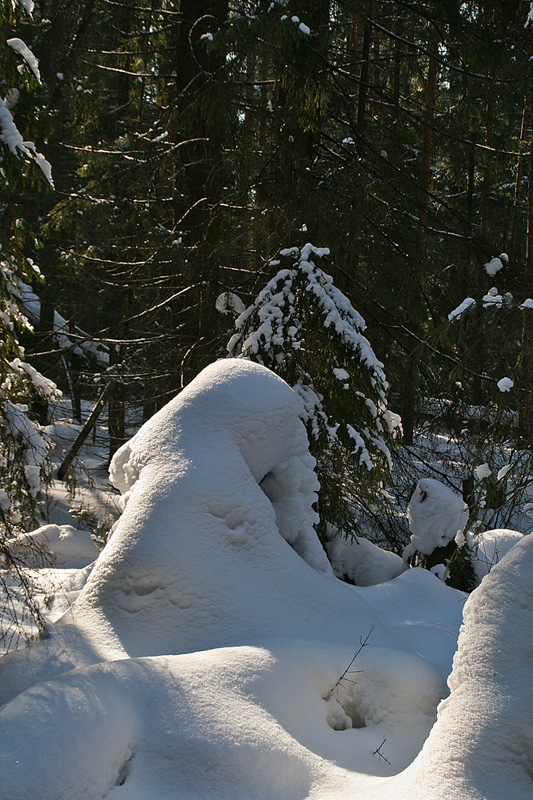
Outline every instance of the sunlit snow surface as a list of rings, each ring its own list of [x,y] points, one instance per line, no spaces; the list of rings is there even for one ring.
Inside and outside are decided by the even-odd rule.
[[[532,792],[531,647],[533,550],[527,536],[492,570],[470,599],[450,684],[453,693],[444,701],[433,729],[437,703],[444,696],[465,599],[425,570],[411,569],[388,582],[359,589],[335,579],[313,532],[316,483],[295,396],[286,384],[263,367],[244,360],[224,360],[209,367],[117,453],[111,467],[112,478],[123,494],[125,508],[113,534],[72,608],[50,628],[49,637],[0,660],[0,689],[5,705],[0,714],[0,752],[3,796],[16,800],[170,799],[287,800],[361,798],[370,800],[524,798]]]

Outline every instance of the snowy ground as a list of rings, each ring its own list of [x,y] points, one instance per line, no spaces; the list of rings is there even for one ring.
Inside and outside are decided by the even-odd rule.
[[[46,800],[98,800],[107,796],[132,800],[194,799],[269,800],[430,800],[456,798],[463,800],[521,800],[533,794],[532,650],[528,632],[533,629],[533,539],[524,536],[484,579],[468,600],[429,572],[415,568],[398,573],[396,561],[388,567],[371,549],[361,547],[366,582],[372,584],[372,557],[376,558],[373,585],[352,586],[335,579],[313,530],[316,483],[295,396],[282,381],[257,364],[226,359],[211,366],[145,426],[115,457],[110,474],[121,495],[122,514],[96,565],[69,570],[64,592],[56,601],[47,637],[0,659],[0,755],[4,796],[14,800],[36,797]],[[55,532],[71,557],[75,541]]]

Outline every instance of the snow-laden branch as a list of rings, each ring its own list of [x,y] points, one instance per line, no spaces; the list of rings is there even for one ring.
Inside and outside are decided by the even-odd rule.
[[[34,4],[33,0],[18,0],[18,3],[28,16],[32,18],[34,8]],[[12,0],[12,6],[14,10],[16,8],[16,4],[15,0]]]
[[[10,152],[17,157],[22,153],[27,158],[35,162],[50,185],[53,187],[53,182],[51,172],[51,165],[42,154],[37,151],[34,143],[30,141],[25,142],[13,119],[14,118],[2,99],[0,97],[0,142],[6,145]]]
[[[28,46],[19,38],[15,37],[7,40],[6,43],[23,58],[26,63],[39,83],[42,84],[39,68],[39,62],[38,60]]]

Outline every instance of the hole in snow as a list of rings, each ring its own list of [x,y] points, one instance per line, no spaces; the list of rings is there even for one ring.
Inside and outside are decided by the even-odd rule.
[[[134,756],[133,750],[130,750],[130,755],[124,763],[119,771],[115,784],[117,786],[122,786],[125,782],[131,772],[132,765],[132,761]]]
[[[343,703],[338,699],[335,693],[326,698],[327,707],[326,720],[329,726],[334,730],[339,731],[348,730],[354,728],[363,728],[367,726],[363,714],[354,699],[343,698]]]
[[[355,701],[351,701],[343,704],[343,708],[352,723],[350,727],[355,728],[361,728],[366,727],[366,723],[361,711],[358,707]]]
[[[282,492],[282,487],[279,481],[277,480],[272,471],[269,471],[259,483],[260,487],[272,504],[279,498]]]

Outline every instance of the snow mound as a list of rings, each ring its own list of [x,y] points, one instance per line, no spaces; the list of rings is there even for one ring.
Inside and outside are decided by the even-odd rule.
[[[427,800],[455,797],[489,800],[521,800],[532,795],[533,787],[533,743],[531,709],[533,705],[533,684],[531,680],[533,657],[529,632],[533,629],[533,536],[525,536],[493,569],[470,596],[464,608],[464,622],[460,635],[452,673],[448,681],[452,694],[440,704],[437,721],[419,756],[403,775],[401,781],[387,798],[423,798]]]
[[[390,644],[390,627],[383,625],[367,601],[335,578],[313,528],[317,482],[296,395],[287,384],[264,367],[243,359],[224,359],[212,365],[148,422],[133,439],[117,452],[110,469],[113,480],[123,493],[124,510],[113,533],[71,609],[48,630],[48,639],[8,660],[14,667],[0,665],[0,694],[5,700],[40,679],[95,662],[122,658],[185,653],[223,646],[247,644],[272,635],[351,642],[374,626],[373,645]]]
[[[454,539],[458,532],[462,532],[468,520],[468,509],[463,500],[445,485],[434,479],[427,478],[420,480],[413,494],[408,508],[409,524],[412,533],[410,543],[405,549],[403,555],[405,560],[417,551],[429,556],[436,548],[445,546]]]
[[[475,538],[474,553],[472,557],[472,561],[476,575],[479,581],[490,572],[494,565],[500,561],[512,547],[522,540],[524,536],[522,533],[507,529],[493,529],[477,534]]]
[[[338,535],[326,544],[333,570],[336,576],[344,580],[348,580],[359,586],[369,586],[389,581],[399,576],[406,568],[404,561],[394,553],[382,549],[368,540],[354,536],[353,541],[345,540]]]
[[[103,617],[130,656],[203,649],[238,640],[253,626],[255,631],[270,630],[273,608],[286,617],[287,601],[297,610],[305,605],[294,579],[302,573],[310,596],[317,572],[333,579],[332,571],[314,530],[317,481],[303,423],[298,418],[298,399],[286,383],[262,366],[240,359],[225,359],[211,365],[117,452],[110,467],[111,480],[122,491],[124,511],[70,616],[86,629],[99,627]],[[253,618],[245,613],[251,607],[258,610]]]
[[[0,758],[5,796],[18,800],[36,796],[43,800],[96,800],[108,796],[140,800],[170,800],[177,796],[193,800],[215,797],[230,800],[291,800],[365,797],[368,789],[400,771],[419,750],[432,724],[442,687],[438,673],[419,656],[393,649],[367,647],[362,653],[355,689],[327,696],[353,653],[346,645],[293,641],[258,647],[225,648],[186,655],[131,659],[80,669],[30,689],[5,707],[0,718]],[[331,723],[332,714],[347,715],[341,704],[360,719],[356,728],[335,731]],[[384,738],[388,741],[382,759],[375,754]]]
[[[21,557],[28,566],[37,567],[43,566],[43,563],[52,563],[57,567],[72,569],[82,568],[90,564],[98,557],[99,551],[89,531],[78,530],[69,525],[63,525],[47,524],[31,532],[22,534],[9,541],[10,551]]]

